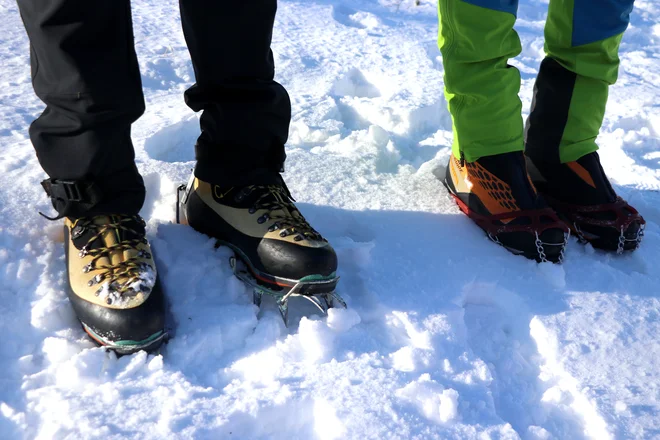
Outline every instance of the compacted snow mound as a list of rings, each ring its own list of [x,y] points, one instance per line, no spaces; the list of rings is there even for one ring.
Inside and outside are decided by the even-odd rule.
[[[512,255],[493,244],[456,208],[437,177],[442,175],[450,153],[451,123],[444,99],[435,2],[386,0],[280,0],[273,43],[277,79],[286,86],[294,102],[285,178],[304,215],[335,246],[339,259],[339,292],[349,304],[322,317],[307,301],[291,301],[290,326],[286,329],[272,300],[266,297],[260,310],[251,303],[251,292],[232,275],[229,251],[186,226],[174,224],[176,187],[189,178],[199,120],[183,102],[182,93],[194,80],[175,2],[133,1],[136,39],[148,110],[133,129],[137,160],[148,190],[143,212],[169,306],[168,325],[172,338],[159,355],[136,354],[119,358],[87,340],[67,300],[61,223],[44,220],[37,212],[53,213],[38,183],[45,178],[28,139],[27,126],[44,107],[31,90],[28,42],[14,1],[0,0],[2,47],[0,62],[0,329],[0,438],[5,439],[428,439],[651,439],[660,437],[660,313],[658,260],[660,256],[660,116],[659,6],[654,1],[638,0],[621,47],[622,66],[618,83],[612,89],[600,141],[602,161],[618,192],[640,210],[647,220],[646,238],[638,252],[615,257],[570,240],[564,265],[538,264]],[[534,77],[543,56],[543,26],[547,1],[533,0],[521,4],[517,29],[523,43],[523,55],[511,62],[522,71],[522,107],[529,110]]]

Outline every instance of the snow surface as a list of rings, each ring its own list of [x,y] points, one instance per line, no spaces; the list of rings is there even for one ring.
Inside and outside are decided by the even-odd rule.
[[[350,306],[321,318],[305,300],[292,304],[290,329],[285,329],[271,300],[258,312],[245,287],[230,274],[228,249],[215,249],[211,240],[184,226],[173,224],[175,187],[188,179],[199,120],[183,103],[182,92],[194,81],[175,2],[133,1],[136,38],[148,109],[134,129],[137,160],[149,190],[143,213],[171,308],[175,336],[159,357],[140,353],[118,359],[89,342],[77,322],[65,295],[61,228],[36,214],[51,211],[38,183],[44,176],[27,137],[27,126],[44,107],[31,90],[27,41],[14,0],[0,1],[0,309],[0,439],[176,439],[447,439],[660,439],[660,111],[660,7],[654,0],[638,0],[622,45],[620,80],[612,90],[600,141],[603,165],[618,189],[648,220],[646,239],[636,254],[615,257],[570,241],[565,265],[535,264],[495,246],[459,212],[435,176],[448,160],[451,124],[442,91],[442,67],[436,43],[436,5],[428,0],[415,7],[413,0],[281,0],[273,42],[278,78],[292,95],[293,113],[285,178],[307,217],[336,247],[340,260],[340,292]],[[518,26],[524,50],[514,62],[523,75],[522,100],[528,110],[535,73],[543,55],[542,31],[547,1],[521,1]]]

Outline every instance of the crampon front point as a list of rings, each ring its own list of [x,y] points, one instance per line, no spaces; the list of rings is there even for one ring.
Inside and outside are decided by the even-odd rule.
[[[281,279],[265,281],[253,273],[242,261],[235,257],[230,257],[230,264],[235,276],[240,280],[253,288],[253,303],[260,307],[264,295],[272,296],[275,300],[285,325],[288,326],[288,300],[293,297],[302,297],[311,303],[324,314],[338,304],[344,308],[348,308],[342,297],[334,291],[339,280],[337,276],[325,279],[313,277],[299,280],[285,280]]]

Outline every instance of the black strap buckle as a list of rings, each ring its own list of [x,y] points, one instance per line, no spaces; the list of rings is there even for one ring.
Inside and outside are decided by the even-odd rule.
[[[42,182],[42,185],[49,197],[65,200],[71,202],[84,202],[83,195],[78,183],[74,181],[54,180]]]
[[[76,181],[68,180],[48,179],[40,182],[47,195],[51,198],[54,207],[58,212],[60,216],[55,219],[74,214],[80,215],[100,202],[102,198],[102,192],[95,183],[87,181]]]

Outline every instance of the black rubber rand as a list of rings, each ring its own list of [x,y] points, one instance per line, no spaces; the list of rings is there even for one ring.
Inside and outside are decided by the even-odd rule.
[[[67,285],[68,297],[79,320],[92,329],[94,333],[106,340],[111,342],[126,341],[130,340],[139,342],[147,339],[160,331],[164,331],[165,311],[165,301],[161,286],[158,280],[146,301],[138,307],[127,309],[116,309],[100,306],[87,301],[75,294],[72,289],[67,276]],[[67,268],[70,256],[69,249],[69,230],[65,225],[64,229],[65,239],[65,252]]]

